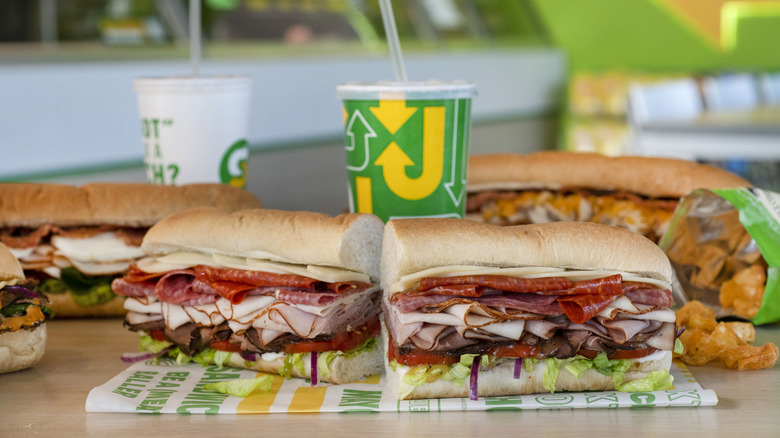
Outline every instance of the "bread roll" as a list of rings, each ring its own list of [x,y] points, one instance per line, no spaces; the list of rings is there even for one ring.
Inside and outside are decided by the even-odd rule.
[[[45,323],[30,329],[20,329],[15,331],[0,333],[0,373],[5,373],[22,370],[33,366],[40,360],[45,351],[47,336],[47,331]]]
[[[378,217],[368,214],[344,214],[334,217],[319,213],[258,209],[245,210],[228,214],[213,208],[198,208],[174,214],[161,221],[149,230],[144,239],[142,248],[145,253],[158,256],[183,251],[194,251],[203,253],[256,258],[306,265],[319,265],[336,267],[368,274],[375,282],[379,277],[379,263],[382,235],[384,225]]]
[[[696,189],[703,188],[751,187],[750,183],[744,179],[723,169],[686,160],[637,156],[625,156],[613,157],[592,153],[580,153],[560,151],[544,151],[526,155],[510,154],[475,155],[470,157],[468,177],[468,192],[475,192],[490,189],[508,190],[530,188],[587,188],[614,191],[626,191],[650,197],[664,197],[679,198]]]
[[[0,183],[0,227],[36,227],[48,224],[63,226],[110,225],[137,227],[149,227],[168,214],[188,208],[207,205],[231,211],[242,209],[262,207],[262,202],[246,190],[223,184],[194,184],[178,186],[168,186],[139,183],[92,183],[80,186],[34,183]]]
[[[580,222],[558,222],[543,224],[504,227],[458,219],[425,218],[392,220],[385,226],[381,264],[382,279],[381,286],[386,290],[403,276],[434,267],[462,265],[501,267],[535,266],[593,270],[611,270],[629,272],[671,283],[672,270],[668,259],[661,249],[644,237],[623,229],[600,224]]]

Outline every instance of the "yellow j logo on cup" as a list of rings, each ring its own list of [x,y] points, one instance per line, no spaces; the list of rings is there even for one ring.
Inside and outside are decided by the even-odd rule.
[[[465,198],[469,140],[471,99],[475,92],[474,84],[458,83],[416,83],[390,84],[348,84],[339,86],[338,91],[343,101],[345,118],[345,145],[349,178],[348,191],[351,211],[374,213],[384,220],[407,217],[448,217],[463,218],[465,210]]]

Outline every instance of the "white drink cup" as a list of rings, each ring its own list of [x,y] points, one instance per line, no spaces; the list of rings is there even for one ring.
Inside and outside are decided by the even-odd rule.
[[[140,78],[134,80],[133,85],[138,98],[144,147],[144,159],[148,182],[155,184],[178,185],[193,183],[223,183],[245,188],[249,152],[248,143],[250,104],[251,78],[246,76],[176,76]]]

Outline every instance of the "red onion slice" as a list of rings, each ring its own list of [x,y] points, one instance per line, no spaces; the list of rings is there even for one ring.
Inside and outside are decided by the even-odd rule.
[[[258,359],[258,355],[256,353],[252,352],[243,352],[239,353],[242,358],[247,361],[252,362],[256,361]]]
[[[470,400],[478,400],[478,372],[480,364],[480,356],[475,357],[471,367],[470,382]]]
[[[169,346],[157,353],[146,352],[126,353],[122,354],[121,360],[125,362],[132,363],[138,362],[156,357],[163,355],[173,348],[173,346]]]
[[[38,297],[39,295],[38,293],[27,288],[22,286],[13,285],[9,285],[4,287],[7,291],[18,294],[31,299]]]
[[[317,359],[317,352],[311,352],[310,358],[311,376],[311,387],[316,386],[318,383]]]
[[[519,379],[520,377],[522,368],[523,360],[522,358],[518,358],[515,360],[514,367],[513,378],[515,379]]]

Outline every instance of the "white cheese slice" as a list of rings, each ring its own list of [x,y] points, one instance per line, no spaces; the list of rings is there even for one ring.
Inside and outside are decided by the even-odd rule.
[[[156,256],[155,259],[157,262],[171,265],[178,265],[180,266],[185,265],[189,267],[197,265],[203,265],[218,266],[219,264],[213,260],[212,256],[206,254],[193,252],[177,252],[161,256]]]
[[[298,275],[309,277],[311,277],[311,273],[307,269],[305,265],[301,265],[286,263],[267,261],[269,260],[260,260],[249,258],[245,260],[250,269],[279,273]]]
[[[502,275],[521,278],[534,278],[565,277],[572,281],[594,279],[617,274],[621,274],[623,281],[640,282],[650,284],[663,289],[671,289],[671,284],[660,280],[644,277],[634,274],[621,271],[598,271],[576,270],[566,270],[562,268],[541,267],[498,268],[464,265],[447,266],[432,268],[403,276],[400,280],[389,287],[389,292],[392,294],[414,289],[419,285],[419,281],[425,277],[445,277],[479,275]]]
[[[210,255],[191,252],[179,252],[162,256],[152,257],[145,257],[137,262],[138,267],[146,272],[155,273],[178,269],[185,269],[197,265],[206,265],[218,267],[268,272],[282,274],[300,275],[329,283],[357,281],[364,282],[370,282],[369,276],[363,273],[332,267],[295,264],[250,258],[238,257],[221,254]]]
[[[89,262],[103,262],[121,260],[130,260],[143,257],[144,253],[139,247],[128,245],[122,240],[118,238],[114,232],[104,232],[87,238],[69,238],[61,236],[53,236],[51,240],[52,244],[65,256],[72,261]]]
[[[125,272],[129,267],[131,261],[108,262],[94,263],[78,261],[71,258],[71,264],[79,271],[88,275],[102,275],[117,274]]]
[[[346,282],[350,282],[354,281],[370,283],[370,279],[369,275],[363,273],[332,267],[312,265],[308,265],[307,268],[308,273],[307,276],[329,283]]]
[[[503,275],[515,277],[529,277],[535,274],[554,274],[564,272],[563,268],[543,267],[528,267],[506,268],[490,267],[466,265],[455,265],[453,266],[444,266],[431,268],[421,271],[403,276],[394,284],[389,288],[391,293],[399,292],[410,289],[418,284],[421,279],[425,277],[446,277],[472,275]]]
[[[138,260],[136,264],[138,268],[145,272],[150,273],[159,273],[188,268],[192,266],[192,265],[181,263],[183,264],[165,263],[161,262],[153,257],[145,257]]]
[[[35,250],[35,246],[32,246],[34,247],[30,247],[21,249],[12,248],[8,248],[13,255],[18,259],[23,259],[28,257],[32,255],[33,251]]]

